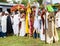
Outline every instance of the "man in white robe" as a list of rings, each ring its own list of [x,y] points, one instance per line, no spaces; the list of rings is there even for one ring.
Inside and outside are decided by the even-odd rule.
[[[6,37],[6,30],[7,32],[6,27],[7,22],[6,24],[7,20],[7,15],[4,15],[8,12],[3,12],[1,21],[2,29],[2,36],[5,37]]]
[[[2,30],[1,21],[2,15],[1,17],[2,13],[1,11],[0,14],[0,37],[2,37]]]
[[[14,35],[18,36],[19,30],[19,23],[20,19],[19,21],[20,17],[19,19],[19,14],[15,14],[13,20],[13,25]]]

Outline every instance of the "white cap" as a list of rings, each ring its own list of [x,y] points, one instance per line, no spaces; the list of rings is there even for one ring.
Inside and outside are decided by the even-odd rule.
[[[6,14],[9,14],[8,11],[5,11]]]
[[[10,15],[13,16],[15,15]]]

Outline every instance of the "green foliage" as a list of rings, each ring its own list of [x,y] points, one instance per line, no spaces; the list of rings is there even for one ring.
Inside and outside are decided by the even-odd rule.
[[[6,2],[6,0],[0,0],[0,2]]]
[[[22,0],[22,4],[24,4],[26,6],[28,2],[28,0]],[[43,0],[35,0],[39,2],[39,4],[42,4],[42,2]],[[6,2],[6,0],[0,0],[0,2]],[[17,2],[15,2],[15,0],[12,0],[12,1],[17,4]],[[34,0],[30,0],[31,1],[31,4]],[[19,2],[18,3],[19,3]]]
[[[38,0],[39,4],[42,4],[43,0]]]
[[[56,43],[51,43],[51,44],[45,44],[45,42],[40,40],[40,38],[39,39],[38,38],[37,39],[33,39],[32,37],[18,37],[18,36],[8,36],[7,38],[0,38],[0,46],[60,46],[60,40],[59,40],[59,42]],[[60,37],[60,29],[58,29],[59,38]],[[59,39],[60,39],[60,38]]]
[[[22,4],[24,4],[26,6],[28,2],[28,0],[22,0]]]

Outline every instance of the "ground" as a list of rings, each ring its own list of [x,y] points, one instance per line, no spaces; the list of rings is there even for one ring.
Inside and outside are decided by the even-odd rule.
[[[58,43],[46,44],[44,43],[46,42],[44,42],[39,39],[33,39],[32,37],[28,38],[30,37],[22,37],[14,36],[10,36],[6,38],[0,38],[0,46],[60,46],[60,39]],[[58,32],[60,38],[60,29],[58,29]]]

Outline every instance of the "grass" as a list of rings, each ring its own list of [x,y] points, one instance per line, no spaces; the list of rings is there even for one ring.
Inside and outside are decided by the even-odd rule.
[[[6,38],[0,38],[0,46],[60,46],[60,39],[58,43],[46,44],[44,43],[46,42],[44,42],[39,39],[34,39],[31,37],[32,38],[26,37],[22,37],[14,36],[10,36]],[[60,38],[60,29],[58,29],[58,32]]]

